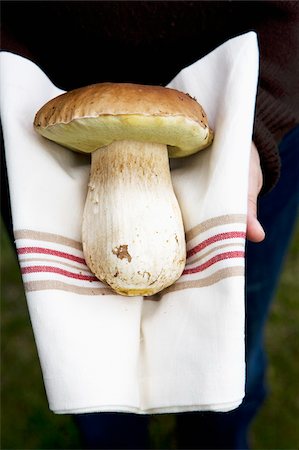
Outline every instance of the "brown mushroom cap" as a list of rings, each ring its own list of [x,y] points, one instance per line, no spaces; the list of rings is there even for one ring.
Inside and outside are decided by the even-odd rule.
[[[188,95],[176,90],[159,86],[153,86],[123,83],[100,83],[77,89],[61,95],[49,101],[37,113],[34,122],[35,131],[49,139],[76,151],[90,153],[117,140],[130,140],[163,144],[167,144],[170,157],[181,157],[194,153],[208,146],[213,138],[213,133],[208,124],[206,114],[196,100]]]

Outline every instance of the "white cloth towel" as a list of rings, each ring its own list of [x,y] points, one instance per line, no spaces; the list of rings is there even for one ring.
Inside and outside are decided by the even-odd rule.
[[[183,213],[188,251],[187,265],[181,278],[167,290],[151,298],[127,298],[115,294],[90,274],[83,257],[81,243],[81,218],[86,195],[90,163],[89,157],[72,152],[37,135],[32,126],[35,113],[48,100],[61,93],[38,67],[29,60],[8,52],[1,53],[1,111],[11,199],[14,231],[23,280],[50,408],[57,413],[71,413],[105,411],[117,411],[143,413],[160,413],[199,410],[227,411],[235,408],[243,401],[245,377],[244,346],[244,252],[246,221],[248,168],[258,72],[258,51],[256,35],[251,32],[232,39],[178,74],[169,86],[187,92],[202,104],[215,131],[215,139],[211,147],[193,156],[171,162],[173,183]]]

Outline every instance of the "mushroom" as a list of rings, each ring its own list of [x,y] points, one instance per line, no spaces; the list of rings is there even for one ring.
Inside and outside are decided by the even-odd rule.
[[[189,95],[170,88],[124,83],[100,83],[77,89],[63,94],[49,101],[37,112],[34,122],[34,128],[41,135],[72,150],[91,153],[91,171],[82,224],[82,234],[83,250],[87,265],[97,278],[111,286],[117,293],[128,296],[142,295],[147,296],[155,294],[174,283],[182,274],[186,259],[186,248],[183,222],[180,209],[172,185],[168,157],[183,157],[194,153],[206,147],[211,143],[213,135],[202,107]]]

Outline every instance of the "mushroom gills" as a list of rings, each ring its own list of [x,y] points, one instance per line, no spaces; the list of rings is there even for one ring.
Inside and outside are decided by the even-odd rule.
[[[105,147],[101,147],[92,154],[91,172],[82,225],[82,235],[84,256],[90,269],[99,279],[112,287],[117,293],[128,296],[142,295],[147,296],[154,294],[173,284],[181,275],[186,262],[186,248],[183,223],[180,209],[173,188],[170,173],[167,146],[163,144],[147,143],[132,141],[116,141]]]

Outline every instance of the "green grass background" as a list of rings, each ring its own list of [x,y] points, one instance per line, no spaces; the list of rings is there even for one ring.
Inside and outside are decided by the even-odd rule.
[[[79,435],[71,417],[67,415],[55,415],[49,411],[29,316],[16,257],[7,236],[5,229],[2,225],[1,230],[1,449],[80,449]],[[268,379],[270,388],[270,394],[254,423],[251,436],[253,449],[299,449],[299,359],[298,355],[299,331],[299,229],[297,228],[284,268],[276,298],[272,308],[266,332],[266,344],[269,357]],[[160,416],[152,419],[151,428],[151,444],[153,449],[176,448],[173,433],[173,416]]]

